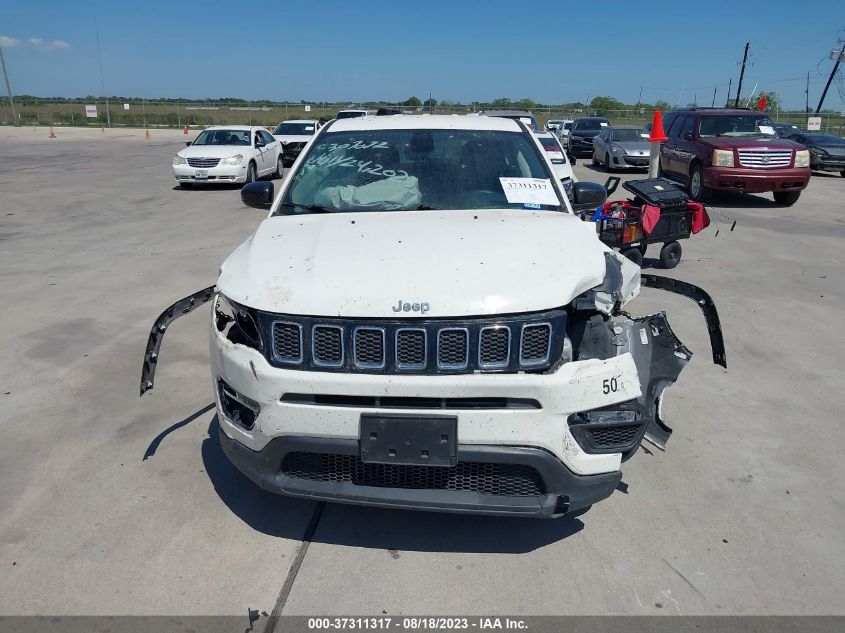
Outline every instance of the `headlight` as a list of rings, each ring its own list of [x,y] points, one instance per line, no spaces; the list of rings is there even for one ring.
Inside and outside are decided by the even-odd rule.
[[[725,167],[734,167],[734,156],[732,150],[724,150],[717,149],[713,150],[712,163],[714,166]]]
[[[261,346],[261,341],[258,330],[256,317],[253,310],[240,305],[218,293],[213,312],[214,320],[214,326],[218,333],[229,341],[259,350]]]
[[[230,157],[224,158],[220,161],[220,164],[229,165],[236,165],[241,164],[244,158],[242,154],[238,154]]]
[[[186,164],[187,162],[185,158],[177,154],[173,157],[172,162],[173,165],[179,165]]]
[[[794,167],[810,167],[810,158],[809,151],[805,150],[797,150],[795,153]]]
[[[610,151],[620,153],[626,153],[624,149],[620,146],[614,144],[610,144],[609,149],[610,147]]]

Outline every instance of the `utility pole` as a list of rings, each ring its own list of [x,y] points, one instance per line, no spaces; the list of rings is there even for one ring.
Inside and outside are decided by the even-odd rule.
[[[745,46],[744,54],[742,63],[741,68],[741,72],[738,84],[738,87],[734,106],[735,108],[739,106],[739,102],[744,74],[746,64],[750,45],[750,42],[747,42]]]
[[[637,104],[638,108],[642,102],[642,95],[643,87],[643,83],[641,82],[638,99]]]
[[[101,80],[101,85],[103,94],[105,101],[107,120],[107,126],[111,128],[110,121],[109,104],[108,97],[106,94],[104,83],[104,79],[101,54],[98,22],[95,14],[95,26],[98,61]]]
[[[13,97],[7,72],[4,58],[3,56],[2,47],[0,47],[0,65],[2,65],[2,69],[8,94],[11,111],[12,121],[12,125],[18,125],[18,123],[14,107]]]
[[[715,107],[715,101],[718,87],[714,87],[713,100],[712,98],[711,107]]]
[[[805,91],[805,114],[809,114],[809,86],[810,74],[808,71],[807,75],[807,79]]]
[[[830,85],[838,69],[842,58],[845,53],[845,41],[843,41],[842,46],[836,58],[836,61],[824,89],[815,112],[817,114],[819,113]]]
[[[729,85],[727,93],[727,97],[725,107],[729,107],[730,105],[730,96],[731,92],[732,78],[729,78]]]

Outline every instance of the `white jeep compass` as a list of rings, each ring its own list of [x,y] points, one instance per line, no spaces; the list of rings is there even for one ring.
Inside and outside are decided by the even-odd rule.
[[[716,307],[704,291],[684,282],[643,274],[635,264],[601,244],[592,225],[578,219],[541,146],[522,122],[504,118],[460,116],[406,116],[339,119],[323,127],[296,162],[275,196],[272,182],[252,183],[241,192],[246,204],[270,209],[268,218],[223,264],[217,284],[173,304],[154,324],[144,360],[140,393],[151,389],[163,334],[171,321],[210,300],[211,365],[223,450],[235,466],[256,484],[272,492],[315,499],[393,507],[480,513],[553,516],[583,508],[610,495],[621,480],[621,462],[633,454],[644,438],[663,446],[671,431],[659,417],[661,399],[692,354],[674,335],[663,313],[633,319],[622,310],[646,284],[695,298],[707,318],[715,363],[726,362]],[[607,195],[597,184],[580,182],[574,185],[574,205],[596,207]]]

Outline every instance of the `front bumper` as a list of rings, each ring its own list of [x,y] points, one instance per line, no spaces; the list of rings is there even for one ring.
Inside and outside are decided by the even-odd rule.
[[[637,169],[648,168],[650,159],[648,155],[640,156],[621,153],[610,153],[611,166],[613,169]]]
[[[292,163],[300,155],[306,144],[303,142],[282,143],[282,153],[285,160]]]
[[[571,137],[570,136],[569,141],[570,152],[576,155],[591,154],[593,151],[593,138],[581,138],[577,140]]]
[[[704,186],[710,189],[731,190],[754,193],[803,190],[810,181],[810,168],[787,168],[765,169],[735,168],[709,166],[704,168]]]
[[[631,354],[627,353],[604,360],[595,359],[565,363],[556,372],[540,374],[523,373],[507,374],[481,373],[453,375],[384,375],[294,370],[272,367],[260,352],[224,339],[213,326],[210,335],[210,354],[214,389],[217,394],[218,379],[260,407],[252,428],[247,429],[228,418],[222,409],[218,392],[217,404],[221,427],[225,433],[253,451],[261,451],[277,436],[299,436],[359,440],[361,415],[368,414],[448,415],[458,417],[457,440],[459,445],[526,446],[544,450],[562,462],[575,474],[588,475],[618,471],[621,464],[621,453],[591,454],[583,451],[569,430],[568,417],[575,413],[606,407],[638,398],[642,392],[636,365]],[[414,401],[441,398],[482,400],[489,398],[538,403],[531,407],[483,408],[479,407],[415,408]],[[404,400],[410,403],[399,406],[378,405],[360,400],[370,401],[374,396]],[[604,393],[603,384],[611,379],[615,381],[616,391]],[[314,401],[302,398],[301,394],[322,397]]]
[[[221,448],[234,466],[256,484],[271,492],[308,499],[405,509],[471,513],[492,515],[549,516],[571,512],[587,507],[609,496],[621,481],[622,471],[586,476],[575,475],[553,456],[542,449],[517,447],[461,445],[458,450],[459,464],[474,463],[523,466],[534,470],[542,493],[536,496],[487,494],[470,490],[388,487],[375,480],[378,475],[391,467],[374,467],[368,476],[360,466],[347,476],[316,473],[312,475],[283,470],[287,456],[294,454],[315,454],[333,462],[345,455],[345,462],[358,459],[359,445],[356,439],[346,439],[284,436],[273,439],[261,451],[253,451],[224,434],[220,435]],[[457,467],[440,467],[441,471]]]
[[[819,157],[811,154],[811,169],[819,171],[831,171],[838,172],[845,171],[845,156],[831,156]]]
[[[246,181],[247,163],[239,165],[218,165],[214,167],[206,168],[197,168],[186,165],[172,165],[173,175],[178,182],[186,182],[198,184],[233,183],[242,183]],[[197,172],[207,172],[207,178],[197,178]]]

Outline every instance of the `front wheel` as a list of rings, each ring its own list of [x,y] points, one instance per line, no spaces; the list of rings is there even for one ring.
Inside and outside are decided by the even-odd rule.
[[[246,177],[244,184],[248,184],[252,183],[256,181],[256,168],[255,163],[251,162],[248,165]]]
[[[284,168],[284,163],[282,155],[280,154],[277,159],[277,165],[276,170],[273,177],[279,179],[283,178]]]
[[[707,200],[709,192],[703,183],[703,170],[701,165],[695,164],[690,173],[688,190],[692,200],[698,202],[704,202]]]
[[[773,194],[775,203],[782,206],[791,206],[800,198],[801,190],[797,191],[780,191]]]
[[[612,172],[613,170],[611,164],[611,160],[609,154],[610,153],[606,153],[604,159],[604,166],[606,171],[608,172]]]

